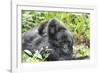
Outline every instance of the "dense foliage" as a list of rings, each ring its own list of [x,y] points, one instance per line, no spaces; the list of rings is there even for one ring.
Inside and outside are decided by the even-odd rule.
[[[21,18],[22,23],[21,21],[22,25],[22,33],[28,31],[29,29],[34,27],[37,26],[41,25],[42,22],[48,20],[52,18],[56,18],[59,19],[63,24],[64,22],[64,26],[69,30],[72,32],[74,41],[74,50],[75,48],[74,53],[75,57],[89,55],[90,41],[90,24],[89,26],[90,22],[90,17],[89,15],[91,14],[87,13],[82,13],[66,12],[54,12],[40,11],[26,10],[22,10],[22,18],[21,16],[22,20]],[[30,61],[32,62],[36,61],[35,62],[41,61],[35,58],[37,60],[34,60],[34,58],[28,57],[23,51],[22,56],[22,60],[23,62],[27,62],[27,59],[29,63]],[[42,61],[46,61],[44,60],[42,59]],[[37,56],[41,57],[40,55]]]

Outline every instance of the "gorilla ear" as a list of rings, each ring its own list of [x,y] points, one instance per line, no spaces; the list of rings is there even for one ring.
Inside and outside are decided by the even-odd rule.
[[[46,28],[48,23],[48,21],[43,22],[40,26],[39,25],[38,32],[41,36],[42,35],[46,32]]]

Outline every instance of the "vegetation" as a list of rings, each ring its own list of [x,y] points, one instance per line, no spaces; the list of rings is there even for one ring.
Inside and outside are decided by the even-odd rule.
[[[57,18],[62,22],[64,23],[64,26],[72,32],[74,41],[74,56],[76,57],[85,56],[89,56],[90,40],[90,26],[89,28],[90,24],[89,26],[90,22],[90,14],[88,13],[83,13],[67,12],[54,12],[40,11],[26,10],[22,10],[22,17],[21,22],[22,20],[21,24],[22,22],[22,33],[27,31],[31,28],[36,27],[34,26],[39,26],[42,22],[50,19],[55,17],[56,18]],[[43,57],[39,54],[36,54],[31,57],[29,57],[23,50],[22,57],[22,62],[27,62],[32,63],[34,62],[45,61],[45,58],[41,58]]]

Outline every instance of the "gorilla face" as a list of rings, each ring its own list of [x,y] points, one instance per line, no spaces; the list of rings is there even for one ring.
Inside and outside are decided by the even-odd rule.
[[[56,42],[55,45],[59,45],[57,46],[63,50],[63,52],[68,53],[69,53],[69,51],[72,47],[72,38],[66,30],[62,31],[61,31],[55,34],[55,38],[56,36],[55,41]]]
[[[49,56],[47,58],[48,61],[52,61],[63,60],[68,60],[72,59],[73,49],[73,41],[72,36],[70,32],[71,31],[69,31],[65,28],[64,27],[57,19],[54,18],[41,24],[38,28],[27,31],[29,32],[24,33],[24,36],[22,36],[22,40],[24,40],[24,43],[23,41],[22,44],[25,44],[21,46],[25,48],[23,49],[27,49],[31,51],[32,52],[33,52],[38,49],[38,50],[44,47],[48,46],[48,49],[52,49],[47,52],[49,52]],[[42,50],[41,54],[45,54],[45,50]],[[28,40],[28,41],[29,42],[25,41],[26,40]],[[28,45],[25,45],[26,43]],[[27,39],[32,39],[30,40]],[[38,31],[35,31],[36,30]]]

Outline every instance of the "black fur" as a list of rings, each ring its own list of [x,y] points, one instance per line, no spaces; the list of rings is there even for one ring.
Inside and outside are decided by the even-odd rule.
[[[72,59],[73,51],[73,41],[71,32],[69,31],[63,26],[62,25],[57,19],[53,18],[53,19],[47,21],[41,24],[39,27],[30,29],[30,30],[22,34],[22,46],[23,50],[26,49],[30,51],[34,54],[36,50],[39,50],[41,54],[45,53],[46,52],[42,50],[44,49],[40,49],[43,48],[47,47],[51,50],[48,51],[50,55],[48,56],[46,60],[50,61],[65,60],[70,60]]]

